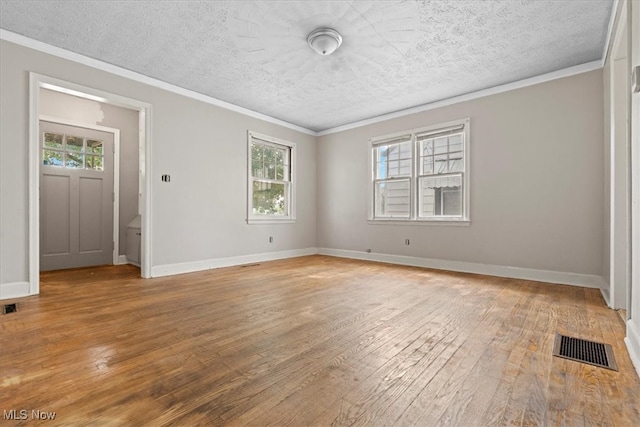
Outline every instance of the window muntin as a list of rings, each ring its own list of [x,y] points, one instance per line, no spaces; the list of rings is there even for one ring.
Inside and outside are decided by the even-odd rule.
[[[295,144],[283,141],[249,132],[249,177],[248,218],[249,222],[271,221],[292,220],[294,216],[293,201],[293,173],[292,162]]]
[[[377,220],[458,221],[468,221],[469,202],[468,187],[468,146],[469,120],[467,119],[436,126],[417,130],[405,136],[371,140],[373,183],[370,219]]]
[[[88,169],[98,171],[103,171],[104,164],[103,141],[63,134],[48,132],[43,132],[43,139],[42,160],[44,166],[54,166],[72,169]]]

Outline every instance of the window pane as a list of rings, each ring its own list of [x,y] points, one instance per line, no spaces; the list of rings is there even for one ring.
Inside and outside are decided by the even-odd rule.
[[[423,155],[432,155],[434,154],[433,149],[433,140],[425,140],[421,141],[421,151]]]
[[[101,172],[103,169],[103,157],[99,156],[87,156],[86,159],[86,169],[100,170]]]
[[[284,168],[285,160],[285,154],[284,150],[277,150],[276,154],[275,165],[275,179],[279,180],[283,180],[284,179],[285,171],[285,166]]]
[[[67,152],[66,155],[66,159],[65,166],[68,168],[84,168],[84,155],[80,154],[73,153]]]
[[[462,174],[440,177],[436,176],[424,177],[419,180],[419,192],[418,211],[420,217],[447,216],[462,216]]]
[[[435,215],[436,209],[436,199],[435,197],[436,189],[428,187],[424,185],[424,181],[422,181],[420,185],[419,200],[418,204],[419,204],[419,217],[430,217]]]
[[[442,209],[443,215],[452,216],[462,216],[462,192],[460,187],[454,187],[452,188],[441,188],[441,197]]]
[[[457,153],[459,154],[452,154],[450,155],[449,166],[449,171],[452,172],[463,172],[464,170],[464,164],[463,159],[461,153]]]
[[[444,155],[436,155],[434,159],[434,165],[435,173],[440,174],[449,172],[448,171],[448,157],[445,153]]]
[[[400,151],[398,145],[387,146],[387,158],[390,160],[398,160],[400,157]]]
[[[270,147],[264,146],[263,149],[263,175],[265,178],[274,179],[275,177],[275,170],[274,166],[275,154],[274,150]]]
[[[376,148],[377,157],[377,161],[376,174],[377,174],[376,179],[383,179],[387,178],[387,165],[388,147],[385,146]]]
[[[81,152],[83,149],[83,145],[84,141],[83,138],[67,135],[66,138],[66,150],[68,151]]]
[[[57,151],[43,150],[43,165],[54,166],[63,166],[63,157],[62,152]]]
[[[422,169],[421,174],[433,174],[434,172],[434,158],[431,156],[427,156],[429,157],[424,157],[422,160]]]
[[[287,215],[286,204],[288,187],[288,183],[274,183],[259,181],[253,181],[253,214],[258,215]]]
[[[434,140],[434,150],[435,154],[439,154],[446,153],[448,150],[448,138],[446,137],[442,137]]]
[[[266,177],[269,179],[276,179],[276,172],[275,163],[270,163],[265,167]]]
[[[399,181],[386,181],[376,183],[375,194],[375,217],[389,217],[408,218],[410,214],[410,184],[409,180],[401,180]]]
[[[45,132],[44,135],[44,146],[46,147],[53,148],[57,148],[61,149],[63,145],[63,135],[59,134],[49,133]]]
[[[262,169],[263,165],[262,158],[262,148],[255,143],[251,145],[251,177],[262,177]]]
[[[261,160],[262,158],[262,146],[258,144],[254,143],[252,143],[251,148],[251,153],[252,159],[257,160]]]
[[[449,151],[452,152],[459,151],[463,151],[463,135],[461,134],[454,134],[456,135],[451,135],[449,138]]]
[[[252,175],[253,177],[262,178],[263,176],[263,165],[261,160],[253,159],[252,160]]]
[[[289,161],[290,155],[289,148],[280,148],[258,143],[252,143],[251,148],[251,176],[257,178],[262,178],[275,180],[290,181],[290,176]]]
[[[412,156],[412,150],[411,141],[407,141],[399,145],[400,149],[400,158],[405,159],[410,159]]]
[[[411,163],[411,159],[407,159],[403,160],[400,160],[400,175],[404,176],[411,175],[412,170]]]
[[[90,153],[102,155],[103,153],[103,142],[98,140],[87,140],[87,153]]]

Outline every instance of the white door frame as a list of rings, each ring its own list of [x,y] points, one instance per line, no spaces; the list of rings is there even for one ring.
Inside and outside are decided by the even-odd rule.
[[[44,115],[39,115],[39,121],[45,121],[64,125],[71,126],[93,130],[109,133],[113,135],[114,144],[113,171],[113,188],[112,190],[114,195],[113,200],[113,242],[112,261],[114,265],[119,263],[119,180],[120,158],[120,130],[118,129],[61,118]],[[39,161],[39,167],[43,166]]]
[[[622,66],[627,73],[630,60],[626,4],[624,4],[614,33],[610,53],[611,75],[609,83],[610,103],[610,134],[607,142],[610,152],[610,199],[609,246],[610,252],[609,267],[609,298],[607,302],[610,308],[617,309],[626,309],[628,316],[631,301],[629,295],[631,284],[631,175],[630,124],[629,120],[631,108],[628,79],[621,81],[625,89],[621,92],[617,75]],[[616,206],[616,197],[621,194],[619,186],[623,188],[627,204],[627,208],[622,211]],[[622,127],[625,133],[625,140],[621,141],[617,136],[620,130],[619,123],[622,119],[623,123]],[[625,168],[624,183],[616,177],[620,168]],[[623,165],[617,161],[618,154],[621,150],[624,157]],[[621,112],[618,108],[620,97],[624,97],[623,101],[624,107]],[[625,51],[620,47],[625,42]]]
[[[142,233],[141,248],[141,277],[146,278],[151,277],[151,214],[150,210],[151,188],[151,164],[148,160],[151,155],[151,104],[137,100],[43,75],[31,72],[29,76],[30,81],[29,112],[29,295],[39,294],[39,271],[40,267],[39,252],[39,235],[40,231],[39,210],[39,174],[40,170],[39,103],[40,88],[45,88],[104,103],[135,110],[139,112],[139,210],[141,217],[141,229]],[[114,173],[114,183],[117,178]]]

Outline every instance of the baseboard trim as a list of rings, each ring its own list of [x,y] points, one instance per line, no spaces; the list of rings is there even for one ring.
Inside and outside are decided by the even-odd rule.
[[[30,287],[29,282],[14,282],[12,283],[8,283],[0,284],[0,300],[18,298],[28,296],[30,295]]]
[[[119,255],[118,258],[118,265],[128,264],[129,262],[126,256],[127,255]]]
[[[337,249],[319,248],[318,253],[324,255],[373,261],[412,266],[459,272],[479,274],[542,282],[577,286],[600,289],[603,287],[604,280],[601,276],[522,268],[465,262],[385,254],[371,253]]]
[[[624,340],[631,360],[634,366],[639,377],[640,377],[640,332],[636,328],[632,320],[629,320],[626,322],[627,326],[627,335]]]
[[[611,306],[610,299],[610,293],[608,288],[603,287],[600,289],[601,293],[601,294],[606,304],[609,308],[614,308]]]
[[[277,260],[317,254],[318,252],[317,248],[308,248],[304,249],[300,249],[239,256],[235,257],[221,258],[182,263],[153,266],[151,269],[151,277],[160,277],[193,272],[226,267]]]

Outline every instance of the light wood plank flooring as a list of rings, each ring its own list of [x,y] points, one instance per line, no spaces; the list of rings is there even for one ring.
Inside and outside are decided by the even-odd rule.
[[[0,417],[15,410],[55,412],[55,419],[42,425],[116,425],[383,426],[545,426],[640,426],[640,383],[623,345],[624,328],[615,311],[606,309],[598,290],[325,257],[312,256],[243,267],[235,267],[150,280],[138,279],[138,269],[126,265],[42,273],[41,296],[20,299],[17,313],[0,316]],[[555,332],[612,344],[620,371],[615,372],[550,356]],[[3,419],[1,425],[34,423]]]

